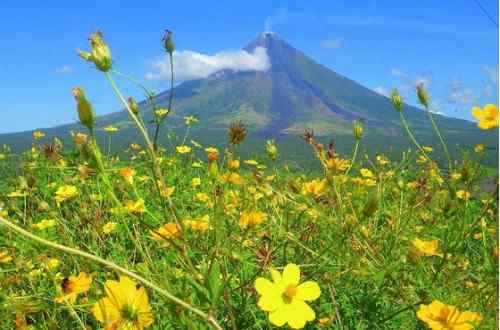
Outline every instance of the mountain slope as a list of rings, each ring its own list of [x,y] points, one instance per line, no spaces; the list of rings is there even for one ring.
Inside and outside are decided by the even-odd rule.
[[[225,129],[231,121],[239,119],[246,123],[254,137],[278,137],[295,136],[303,132],[304,128],[313,129],[317,135],[333,136],[339,143],[346,140],[344,148],[351,148],[351,124],[354,119],[363,120],[367,137],[366,142],[369,148],[396,145],[402,149],[409,145],[405,132],[401,129],[399,115],[393,108],[389,99],[319,64],[272,33],[263,33],[243,49],[252,52],[257,46],[266,48],[271,65],[266,72],[254,71],[240,72],[222,70],[206,78],[185,82],[176,87],[173,115],[166,121],[171,130],[182,129],[182,116],[193,115],[200,119],[200,124],[195,126],[193,133],[203,139],[207,136],[215,137],[214,142],[223,141]],[[469,147],[475,143],[485,143],[497,149],[498,132],[481,132],[472,122],[435,115],[438,125],[451,146]],[[405,105],[404,112],[416,134],[426,144],[433,145],[437,141],[425,111]],[[122,127],[117,138],[124,144],[129,143],[137,135],[124,110],[98,118],[99,127],[118,122]],[[0,143],[30,144],[32,134],[25,132],[0,136]],[[70,130],[80,130],[79,125],[71,124],[45,130],[49,136],[67,136]],[[157,103],[161,106],[167,106],[169,91],[157,95]],[[150,109],[142,102],[142,112],[147,121],[151,116]]]

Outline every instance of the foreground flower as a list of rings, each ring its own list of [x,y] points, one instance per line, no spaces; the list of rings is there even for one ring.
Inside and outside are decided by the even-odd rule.
[[[39,222],[32,225],[32,227],[38,230],[42,230],[53,227],[56,225],[56,220],[52,219],[44,219]]]
[[[129,167],[123,167],[125,168],[121,168],[119,171],[120,176],[129,184],[132,185],[134,182],[134,177],[136,173],[135,170]]]
[[[482,316],[479,313],[467,311],[461,312],[455,307],[450,305],[446,305],[439,301],[435,300],[431,304],[427,305],[422,304],[417,312],[417,318],[426,323],[429,328],[435,330],[467,330],[472,329],[482,320]]]
[[[438,242],[437,240],[425,241],[417,238],[412,241],[412,244],[414,248],[414,252],[419,256],[441,256],[442,258],[442,254],[438,253]]]
[[[55,199],[57,203],[60,203],[77,195],[78,191],[76,187],[71,185],[66,185],[58,188],[55,194],[56,194]]]
[[[176,237],[180,235],[180,229],[178,225],[174,223],[166,223],[166,224],[159,228],[154,230],[151,230],[151,239],[155,240],[156,241],[161,241],[166,239],[170,239],[174,237]]]
[[[282,274],[273,269],[271,270],[272,282],[262,277],[257,278],[255,282],[255,288],[260,297],[258,304],[259,308],[266,312],[269,312],[269,320],[273,325],[282,326],[287,323],[293,329],[300,329],[304,327],[307,321],[313,321],[316,317],[315,313],[306,303],[306,301],[312,301],[317,299],[320,295],[320,289],[317,283],[313,281],[309,281],[299,284],[300,278],[300,270],[298,266],[294,264],[288,264],[284,269]]]
[[[456,196],[458,199],[467,200],[470,198],[470,193],[464,190],[460,190],[456,192]]]
[[[106,296],[98,301],[92,308],[92,313],[96,320],[104,324],[105,329],[121,329],[140,330],[145,328],[152,324],[154,320],[150,307],[147,294],[144,288],[139,286],[132,280],[125,276],[121,276],[119,281],[109,280],[104,284]]]
[[[314,197],[318,197],[322,196],[325,192],[327,187],[327,182],[324,178],[323,180],[316,179],[309,182],[304,183],[304,193],[307,194],[313,195]]]
[[[7,254],[6,252],[1,252],[0,250],[0,263],[7,263],[11,261],[12,261],[12,257]]]
[[[499,126],[499,112],[497,106],[493,104],[488,104],[482,109],[478,107],[473,107],[471,111],[472,115],[478,120],[478,127],[484,130],[492,129]]]
[[[191,152],[191,147],[185,145],[181,145],[176,147],[176,151],[181,154],[183,154]]]
[[[262,212],[254,211],[250,211],[252,212],[243,212],[240,217],[239,223],[240,227],[244,228],[248,227],[252,227],[256,226],[260,224],[267,219],[267,217],[266,213]]]
[[[117,224],[118,223],[113,222],[109,222],[104,225],[103,224],[102,230],[104,234],[110,234],[115,231]]]
[[[92,282],[92,278],[84,272],[80,272],[78,276],[71,276],[68,278],[64,278],[61,283],[61,288],[63,295],[55,298],[53,302],[59,303],[63,303],[74,304],[79,294],[84,293],[88,291]]]

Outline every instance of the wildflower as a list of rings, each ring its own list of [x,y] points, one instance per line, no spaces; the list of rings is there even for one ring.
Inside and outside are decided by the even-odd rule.
[[[372,171],[368,169],[364,168],[363,167],[360,171],[361,176],[364,178],[373,178],[375,177]]]
[[[421,304],[417,314],[418,319],[426,323],[429,328],[435,330],[447,329],[452,330],[469,330],[474,328],[482,319],[481,314],[474,312],[467,311],[461,312],[455,307],[451,305],[446,305],[439,301],[435,300],[428,305]]]
[[[233,172],[229,172],[219,176],[218,178],[221,183],[230,183],[236,185],[241,185],[244,183],[244,179],[237,173]]]
[[[12,257],[10,256],[5,252],[0,251],[0,264],[3,263],[10,263],[8,262],[12,261]]]
[[[126,276],[120,276],[119,281],[108,280],[104,285],[106,296],[95,303],[92,309],[92,313],[96,320],[104,324],[105,329],[131,329],[140,330],[145,328],[152,324],[154,320],[149,303],[147,293],[145,289]]]
[[[87,143],[88,137],[88,135],[84,133],[80,133],[80,132],[73,135],[73,140],[76,147],[79,147]]]
[[[456,172],[452,172],[450,177],[452,178],[450,179],[457,181],[455,180],[460,180],[462,176],[461,173]]]
[[[388,164],[389,162],[388,158],[382,155],[377,155],[376,157],[376,161],[382,166],[384,166]]]
[[[101,71],[106,72],[110,70],[112,64],[111,53],[107,45],[104,41],[102,32],[98,30],[90,35],[89,39],[91,47],[91,51],[89,52],[79,50],[78,52],[80,56],[86,61],[93,62],[96,67]]]
[[[233,159],[228,161],[228,168],[232,170],[235,170],[239,168],[240,166],[240,161],[238,160]]]
[[[189,220],[184,220],[184,223],[187,228],[197,231],[201,231],[203,232],[209,229],[211,229],[209,215],[205,215],[197,220],[193,220],[187,219]]]
[[[170,198],[174,192],[175,191],[175,187],[166,187],[161,189],[161,196],[165,198]]]
[[[46,134],[44,132],[40,131],[37,131],[33,132],[33,138],[36,140],[38,140],[44,137],[45,137]]]
[[[172,54],[175,49],[175,48],[172,37],[173,33],[173,32],[167,29],[166,31],[165,29],[165,34],[162,40],[164,43],[164,47],[166,52],[170,54]]]
[[[278,156],[278,150],[274,140],[267,140],[266,143],[266,151],[268,156],[272,161],[276,161],[276,160]]]
[[[186,125],[191,126],[193,124],[198,122],[198,119],[196,117],[192,116],[186,116],[188,117],[184,117],[185,123]]]
[[[394,107],[398,112],[401,112],[403,104],[402,98],[397,89],[394,89],[391,94],[391,100]]]
[[[230,126],[228,130],[228,139],[230,144],[236,145],[242,143],[245,138],[247,134],[245,125],[244,125],[242,121],[235,121],[230,124]]]
[[[75,197],[78,193],[78,191],[76,187],[71,185],[65,185],[58,188],[55,194],[55,199],[57,203],[60,203],[71,198]]]
[[[247,212],[246,211],[241,214],[239,222],[240,227],[244,228],[256,226],[260,224],[267,219],[267,217],[266,213],[262,212],[255,211]]]
[[[349,167],[350,162],[337,156],[333,157],[326,160],[326,167],[330,170],[339,172],[343,172],[347,170]]]
[[[82,89],[78,87],[74,87],[72,91],[74,96],[77,103],[77,110],[80,122],[90,130],[92,130],[95,122],[94,115],[91,103],[86,99]]]
[[[116,227],[117,227],[117,223],[113,222],[109,222],[102,226],[102,232],[105,234],[110,234],[115,231]]]
[[[103,130],[108,133],[114,133],[118,132],[119,129],[115,126],[111,125],[109,125],[105,127],[104,126]]]
[[[133,97],[128,97],[127,102],[127,104],[132,113],[137,116],[139,115],[139,107],[136,101]]]
[[[257,278],[255,282],[255,288],[260,297],[258,303],[259,308],[266,312],[269,312],[269,320],[272,324],[280,327],[287,324],[293,329],[300,329],[304,327],[307,321],[313,321],[316,317],[315,313],[306,302],[316,300],[320,295],[320,289],[317,283],[313,281],[309,281],[299,284],[300,278],[300,270],[298,266],[294,264],[288,264],[283,270],[282,274],[275,270],[271,269],[272,282],[262,277]]]
[[[38,230],[44,230],[48,228],[54,227],[56,224],[56,220],[52,219],[44,219],[39,222],[32,225],[32,227]]]
[[[493,104],[488,104],[482,109],[478,107],[473,107],[471,111],[472,115],[478,120],[478,127],[484,130],[492,129],[499,126],[499,112],[497,106]]]
[[[52,259],[47,260],[44,264],[45,267],[50,270],[58,267],[60,263],[59,259],[55,258],[50,258]]]
[[[194,161],[196,162],[193,162],[191,166],[194,168],[202,168],[203,166],[203,162],[199,161]]]
[[[193,178],[191,181],[191,186],[193,187],[197,187],[201,185],[201,179],[199,178]]]
[[[254,166],[258,165],[258,162],[257,161],[253,159],[248,159],[250,160],[245,160],[244,163],[248,165]]]
[[[158,108],[160,109],[156,109],[154,112],[155,115],[160,118],[164,117],[169,114],[170,111],[168,109],[162,108]]]
[[[139,151],[141,148],[142,147],[138,144],[134,143],[133,142],[130,146],[131,149],[135,151]]]
[[[363,136],[363,132],[364,128],[363,127],[363,123],[359,120],[354,120],[353,123],[353,134],[356,140],[360,140]]]
[[[134,201],[127,200],[124,204],[124,208],[126,212],[131,213],[143,213],[146,211],[144,199],[140,198],[140,199],[134,202]]]
[[[428,146],[423,146],[422,148],[426,153],[430,153],[433,152],[434,149],[432,147]]]
[[[210,198],[209,198],[208,194],[204,193],[198,193],[195,195],[197,200],[202,202],[206,202],[209,201]]]
[[[151,239],[155,240],[156,241],[161,241],[167,239],[168,239],[179,236],[181,232],[179,227],[177,224],[170,222],[162,226],[155,230],[151,230]]]
[[[483,153],[485,149],[485,145],[483,144],[476,144],[474,147],[474,151],[479,154]]]
[[[212,162],[217,160],[219,155],[219,150],[213,147],[209,147],[205,149],[205,152],[207,156],[209,162]]]
[[[313,195],[315,197],[319,197],[323,195],[325,193],[327,185],[327,181],[324,179],[322,180],[317,179],[304,183],[304,185],[305,193]]]
[[[62,280],[61,285],[62,295],[58,297],[54,298],[54,302],[59,303],[63,303],[74,304],[79,294],[84,293],[88,291],[92,282],[92,278],[84,272],[80,272],[78,276],[71,276]]]
[[[136,173],[135,170],[129,167],[124,167],[126,168],[121,168],[119,171],[120,176],[125,180],[128,184],[133,185],[134,181],[134,177]]]
[[[439,253],[438,252],[438,242],[437,240],[425,241],[417,238],[412,241],[412,244],[414,249],[414,253],[418,256],[438,256],[442,257],[443,255]]]
[[[14,198],[19,198],[26,197],[27,195],[27,193],[22,191],[23,190],[17,190],[12,192],[8,194],[7,193],[7,197]]]
[[[423,85],[423,83],[419,83],[416,88],[419,101],[425,108],[427,108],[429,103],[429,97]]]
[[[191,152],[191,147],[185,145],[181,145],[176,147],[176,151],[181,154],[183,154]]]
[[[470,197],[470,193],[464,190],[460,190],[456,192],[456,197],[459,199],[464,200],[468,200]]]

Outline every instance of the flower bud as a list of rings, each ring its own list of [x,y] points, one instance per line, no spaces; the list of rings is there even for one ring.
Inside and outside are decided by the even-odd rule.
[[[90,130],[92,130],[94,125],[94,116],[91,104],[86,99],[82,89],[78,87],[74,87],[72,91],[74,96],[77,103],[77,110],[81,124],[85,126]]]
[[[172,54],[175,49],[172,37],[173,32],[167,29],[164,36],[162,40],[164,43],[164,47],[166,52],[170,54]]]
[[[139,115],[139,107],[137,103],[133,97],[129,97],[127,100],[128,105],[133,114],[137,116]]]
[[[391,94],[391,98],[394,108],[399,112],[401,112],[403,103],[401,96],[398,91],[397,89],[394,89]]]
[[[429,97],[422,83],[419,83],[416,88],[417,94],[419,100],[422,105],[427,108],[428,106],[429,101]]]
[[[273,162],[276,161],[276,160],[278,156],[278,150],[274,140],[270,140],[266,141],[266,151],[268,156]]]
[[[355,138],[355,139],[360,140],[363,136],[364,128],[362,123],[360,120],[357,120],[353,121],[353,134]]]
[[[89,52],[79,50],[78,53],[80,57],[89,62],[93,62],[98,69],[104,72],[106,72],[110,70],[112,64],[111,53],[106,43],[104,42],[102,32],[98,30],[97,32],[91,34],[89,38],[90,43],[91,47],[91,51]]]

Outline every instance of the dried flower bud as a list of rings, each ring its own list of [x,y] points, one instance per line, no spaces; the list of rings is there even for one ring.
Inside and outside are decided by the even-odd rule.
[[[397,89],[394,89],[391,94],[391,98],[394,108],[399,112],[401,112],[403,103],[401,96],[398,91]]]
[[[228,137],[229,143],[235,145],[239,144],[244,141],[245,138],[247,134],[245,125],[244,125],[242,121],[236,121],[231,123],[229,128],[228,131]]]
[[[166,52],[170,54],[172,54],[173,53],[175,49],[172,37],[173,32],[167,29],[166,31],[165,29],[165,34],[162,40],[164,43],[164,47]]]
[[[429,97],[422,83],[419,83],[416,88],[417,94],[419,100],[422,105],[427,108],[429,103]]]
[[[273,162],[276,161],[276,160],[278,156],[278,150],[274,140],[270,140],[266,141],[266,151],[268,156]]]
[[[137,103],[133,97],[129,97],[127,100],[128,105],[133,114],[137,116],[139,115],[139,107]]]
[[[86,99],[82,89],[78,87],[74,87],[72,91],[74,96],[77,103],[77,110],[79,117],[80,122],[90,130],[92,130],[94,125],[94,116],[91,104]]]
[[[355,138],[355,139],[359,140],[363,137],[363,133],[364,129],[362,122],[360,120],[356,120],[354,121],[353,122],[353,134]]]
[[[80,57],[89,62],[93,62],[98,69],[104,72],[106,72],[110,70],[112,64],[111,53],[106,43],[104,42],[102,32],[98,30],[90,35],[89,39],[92,51],[88,52],[80,50],[78,52]]]

